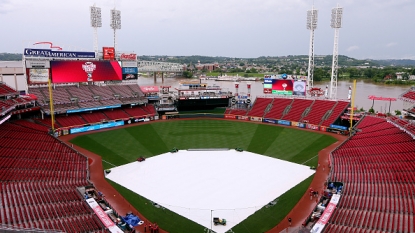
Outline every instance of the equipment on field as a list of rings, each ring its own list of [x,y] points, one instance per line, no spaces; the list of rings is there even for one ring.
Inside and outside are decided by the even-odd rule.
[[[221,219],[217,217],[214,217],[213,220],[213,222],[215,226],[218,225],[224,225],[225,227],[226,223],[226,219]]]
[[[137,159],[138,162],[142,162],[145,161],[145,157],[142,156],[138,158]]]

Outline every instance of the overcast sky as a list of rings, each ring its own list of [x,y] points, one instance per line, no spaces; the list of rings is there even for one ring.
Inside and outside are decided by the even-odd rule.
[[[0,13],[1,37],[0,52],[15,52],[22,53],[25,47],[33,47],[33,43],[41,41],[50,41],[66,50],[74,50],[93,51],[93,29],[90,25],[90,7],[95,3],[102,11],[102,28],[98,28],[98,37],[99,47],[113,45],[113,32],[110,26],[110,10],[114,8],[121,10],[122,28],[117,33],[119,51],[134,52],[140,55],[197,55],[251,58],[263,56],[308,55],[310,33],[306,28],[306,14],[313,4],[313,0],[129,0],[59,0],[0,0]],[[368,58],[376,59],[399,58],[415,59],[415,0],[315,0],[314,5],[318,11],[318,24],[315,34],[315,55],[332,54],[333,49],[334,31],[330,26],[331,10],[337,3],[344,8],[343,26],[340,30],[339,45],[339,54],[361,59]]]

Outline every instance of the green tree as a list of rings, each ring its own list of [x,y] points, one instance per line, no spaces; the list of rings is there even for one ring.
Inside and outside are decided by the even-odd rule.
[[[326,69],[320,68],[316,68],[314,71],[313,80],[316,81],[322,81],[324,79],[328,79],[330,78],[330,74],[329,73]]]
[[[193,76],[192,72],[188,71],[183,71],[183,77],[188,78],[192,78]]]
[[[258,73],[258,72],[255,68],[251,68],[250,71],[250,73]]]
[[[358,69],[354,67],[351,67],[347,69],[347,71],[349,74],[349,78],[353,78],[358,77],[360,72],[359,71]]]
[[[366,68],[363,72],[363,74],[365,77],[370,79],[374,77],[376,74],[375,70],[372,68]]]

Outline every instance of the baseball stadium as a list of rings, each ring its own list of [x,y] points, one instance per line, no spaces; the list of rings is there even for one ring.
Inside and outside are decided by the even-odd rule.
[[[313,87],[312,76],[300,77],[285,74],[268,75],[260,82],[236,81],[233,92],[206,82],[206,76],[195,81],[179,80],[178,86],[160,85],[147,86],[141,84],[138,71],[151,73],[155,80],[167,74],[180,75],[184,68],[179,64],[139,61],[135,53],[117,51],[116,47],[103,47],[101,51],[65,51],[49,42],[39,42],[24,50],[21,62],[0,62],[0,232],[163,232],[180,233],[215,232],[219,233],[342,232],[373,233],[388,232],[415,233],[415,123],[415,88],[409,88],[398,97],[406,106],[403,110],[405,117],[359,111],[354,102],[355,86],[349,88],[348,98],[340,99],[335,96],[337,84],[326,91]],[[251,90],[252,85],[260,85],[263,91],[262,95],[254,95]],[[95,17],[99,8],[91,7],[91,20]],[[243,85],[247,87],[247,93],[239,92]]]

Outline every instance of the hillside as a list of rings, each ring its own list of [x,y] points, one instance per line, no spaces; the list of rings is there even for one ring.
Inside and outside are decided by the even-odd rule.
[[[138,60],[151,61],[160,61],[184,64],[196,64],[199,62],[203,64],[212,63],[217,63],[222,64],[226,63],[231,64],[243,64],[272,65],[270,66],[279,65],[289,65],[308,66],[308,55],[269,56],[263,56],[256,58],[243,58],[223,57],[217,56],[215,57],[198,55],[186,56],[178,56],[156,55],[152,56],[146,55],[138,56]],[[389,66],[394,66],[415,67],[415,60],[407,59],[391,59],[379,60],[365,59],[361,60],[342,55],[339,55],[339,67],[362,66],[374,67]],[[331,67],[332,63],[332,55],[315,55],[315,65],[318,67]],[[0,53],[0,61],[14,61],[22,59],[22,54],[10,53]]]

